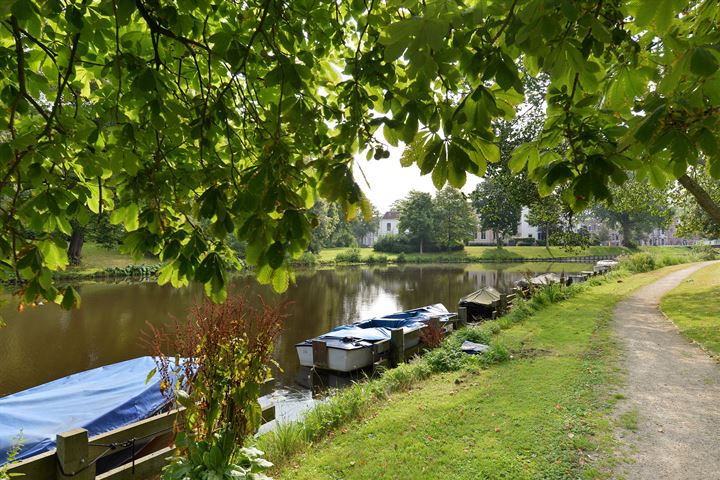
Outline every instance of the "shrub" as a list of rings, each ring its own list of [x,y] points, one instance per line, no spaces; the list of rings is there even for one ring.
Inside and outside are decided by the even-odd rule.
[[[536,238],[528,237],[526,238],[521,238],[513,239],[510,243],[515,245],[516,246],[536,246],[537,244]]]
[[[626,257],[623,261],[624,264],[629,271],[635,273],[641,273],[655,270],[657,267],[654,257],[650,253],[644,252],[640,252]]]
[[[115,277],[130,276],[137,276],[142,277],[153,276],[159,271],[162,266],[161,264],[157,264],[153,265],[128,265],[124,267],[107,267],[104,271],[105,274]]]
[[[490,343],[490,348],[483,356],[483,360],[489,363],[500,363],[509,359],[510,357],[510,352],[508,348],[502,343],[498,341]]]
[[[711,260],[715,260],[718,256],[716,251],[713,246],[706,244],[699,244],[699,243],[692,246],[691,250],[691,254],[695,259],[706,261]]]
[[[442,346],[427,353],[423,358],[433,373],[456,371],[466,365],[469,356],[458,348],[462,342],[450,341],[444,343]]]
[[[335,260],[338,263],[360,263],[362,260],[359,248],[351,248],[343,252],[337,253]]]
[[[388,261],[388,257],[384,255],[377,255],[371,254],[364,260],[369,264],[386,264]]]
[[[407,262],[407,260],[404,252],[400,252],[397,256],[395,260],[395,262],[399,264],[403,264]]]
[[[309,251],[305,251],[294,263],[299,265],[306,266],[313,266],[317,265],[318,261],[318,256],[313,253]]]
[[[373,250],[377,252],[392,253],[400,253],[404,251],[414,251],[418,249],[412,245],[406,237],[399,235],[388,234],[390,235],[385,235],[376,240],[373,246]]]

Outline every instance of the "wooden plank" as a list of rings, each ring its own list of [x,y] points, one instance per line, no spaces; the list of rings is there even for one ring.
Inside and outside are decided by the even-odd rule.
[[[326,342],[319,340],[312,340],[313,360],[313,364],[317,367],[324,368],[328,368],[328,351]]]
[[[22,474],[23,478],[32,479],[41,479],[54,478],[56,467],[56,449],[25,459],[11,465],[8,469],[8,473],[13,474]]]
[[[90,438],[90,443],[101,443],[106,444],[126,441],[135,438],[142,438],[157,432],[163,432],[169,429],[171,431],[174,426],[178,414],[184,411],[184,407],[171,410],[125,426]]]
[[[176,409],[166,412],[91,438],[86,442],[90,443],[105,444],[123,442],[134,438],[138,438],[173,427],[178,414],[185,410],[184,406]],[[26,479],[51,479],[56,478],[56,467],[58,460],[57,451],[54,449],[12,464],[8,469],[8,473],[22,474]],[[263,423],[267,423],[275,419],[275,404],[263,408]],[[93,458],[104,451],[107,447],[95,447],[87,444],[88,452],[84,458]],[[64,438],[72,433],[72,431],[58,435]],[[93,474],[95,470],[91,467],[88,472],[92,470]],[[158,467],[155,473],[160,472]]]
[[[134,470],[132,464],[126,464],[116,468],[97,476],[97,480],[132,480],[141,478],[145,478],[158,475],[162,468],[170,462],[174,447],[167,447],[136,460],[134,464]]]

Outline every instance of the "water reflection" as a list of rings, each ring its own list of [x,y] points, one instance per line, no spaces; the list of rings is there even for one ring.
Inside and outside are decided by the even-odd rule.
[[[77,372],[147,354],[139,339],[147,323],[157,326],[173,324],[175,318],[183,318],[192,304],[202,299],[202,287],[193,286],[180,290],[151,283],[94,283],[78,287],[82,296],[82,307],[67,313],[55,305],[38,306],[19,313],[10,306],[4,306],[0,311],[8,326],[0,331],[0,395],[8,394]],[[251,276],[239,276],[233,280],[231,289],[247,296],[251,302],[288,302],[288,320],[276,346],[276,359],[283,369],[277,376],[275,388],[293,389],[298,366],[294,343],[322,334],[337,325],[373,316],[435,303],[443,303],[452,311],[460,297],[484,285],[506,290],[528,270],[537,273],[552,271],[578,271],[589,268],[583,264],[532,264],[522,265],[418,265],[379,267],[364,267],[298,271],[296,283],[283,295],[274,294],[269,287],[258,285]],[[287,398],[296,398],[289,392]]]

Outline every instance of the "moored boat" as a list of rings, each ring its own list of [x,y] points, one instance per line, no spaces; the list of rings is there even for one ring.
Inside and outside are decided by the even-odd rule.
[[[77,428],[85,428],[92,437],[152,416],[170,406],[170,401],[161,391],[159,374],[147,382],[148,374],[157,366],[153,357],[146,356],[78,373],[0,398],[0,465],[6,462],[10,451],[19,443],[21,447],[14,460],[22,460],[53,449],[55,445],[56,435]]]
[[[458,303],[458,307],[465,307],[467,310],[467,317],[468,321],[476,321],[493,317],[493,312],[499,309],[501,301],[501,295],[499,291],[491,287],[484,287],[461,298]]]
[[[390,341],[393,330],[402,329],[405,351],[417,347],[420,342],[420,331],[434,318],[445,324],[453,315],[441,303],[420,308],[369,319],[338,327],[320,336],[295,344],[301,366],[312,367],[341,372],[349,372],[370,366],[380,357],[387,355],[391,347]]]

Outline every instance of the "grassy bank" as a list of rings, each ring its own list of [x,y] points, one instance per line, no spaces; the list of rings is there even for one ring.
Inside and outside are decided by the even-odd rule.
[[[629,252],[624,247],[613,247],[595,246],[571,251],[567,251],[559,247],[523,246],[498,248],[491,246],[467,246],[463,251],[430,253],[409,253],[403,254],[404,261],[412,263],[425,263],[442,262],[446,263],[459,262],[491,262],[507,260],[536,259],[546,259],[550,260],[580,256],[596,256],[617,255]],[[328,248],[320,251],[318,259],[320,263],[331,263],[335,262],[337,255],[347,252],[348,248]],[[388,254],[376,252],[371,248],[360,248],[358,252],[363,262],[372,256],[377,257],[385,256],[388,261],[395,262],[399,254]]]
[[[261,437],[259,444],[280,467],[275,473],[280,478],[399,478],[594,478],[602,475],[592,463],[592,457],[611,448],[610,424],[604,417],[613,402],[607,388],[614,382],[615,349],[608,326],[613,306],[630,292],[662,276],[667,270],[630,276],[624,270],[570,289],[551,288],[501,319],[461,331],[441,348],[412,363],[387,372],[383,378],[347,389],[309,413],[304,422],[281,425],[276,432]],[[488,358],[466,357],[455,348],[464,338],[491,343],[492,350]]]
[[[691,340],[696,342],[708,351],[715,355],[720,355],[720,300],[720,264],[714,264],[700,270],[684,281],[661,300],[661,309],[677,326],[681,333]]]

